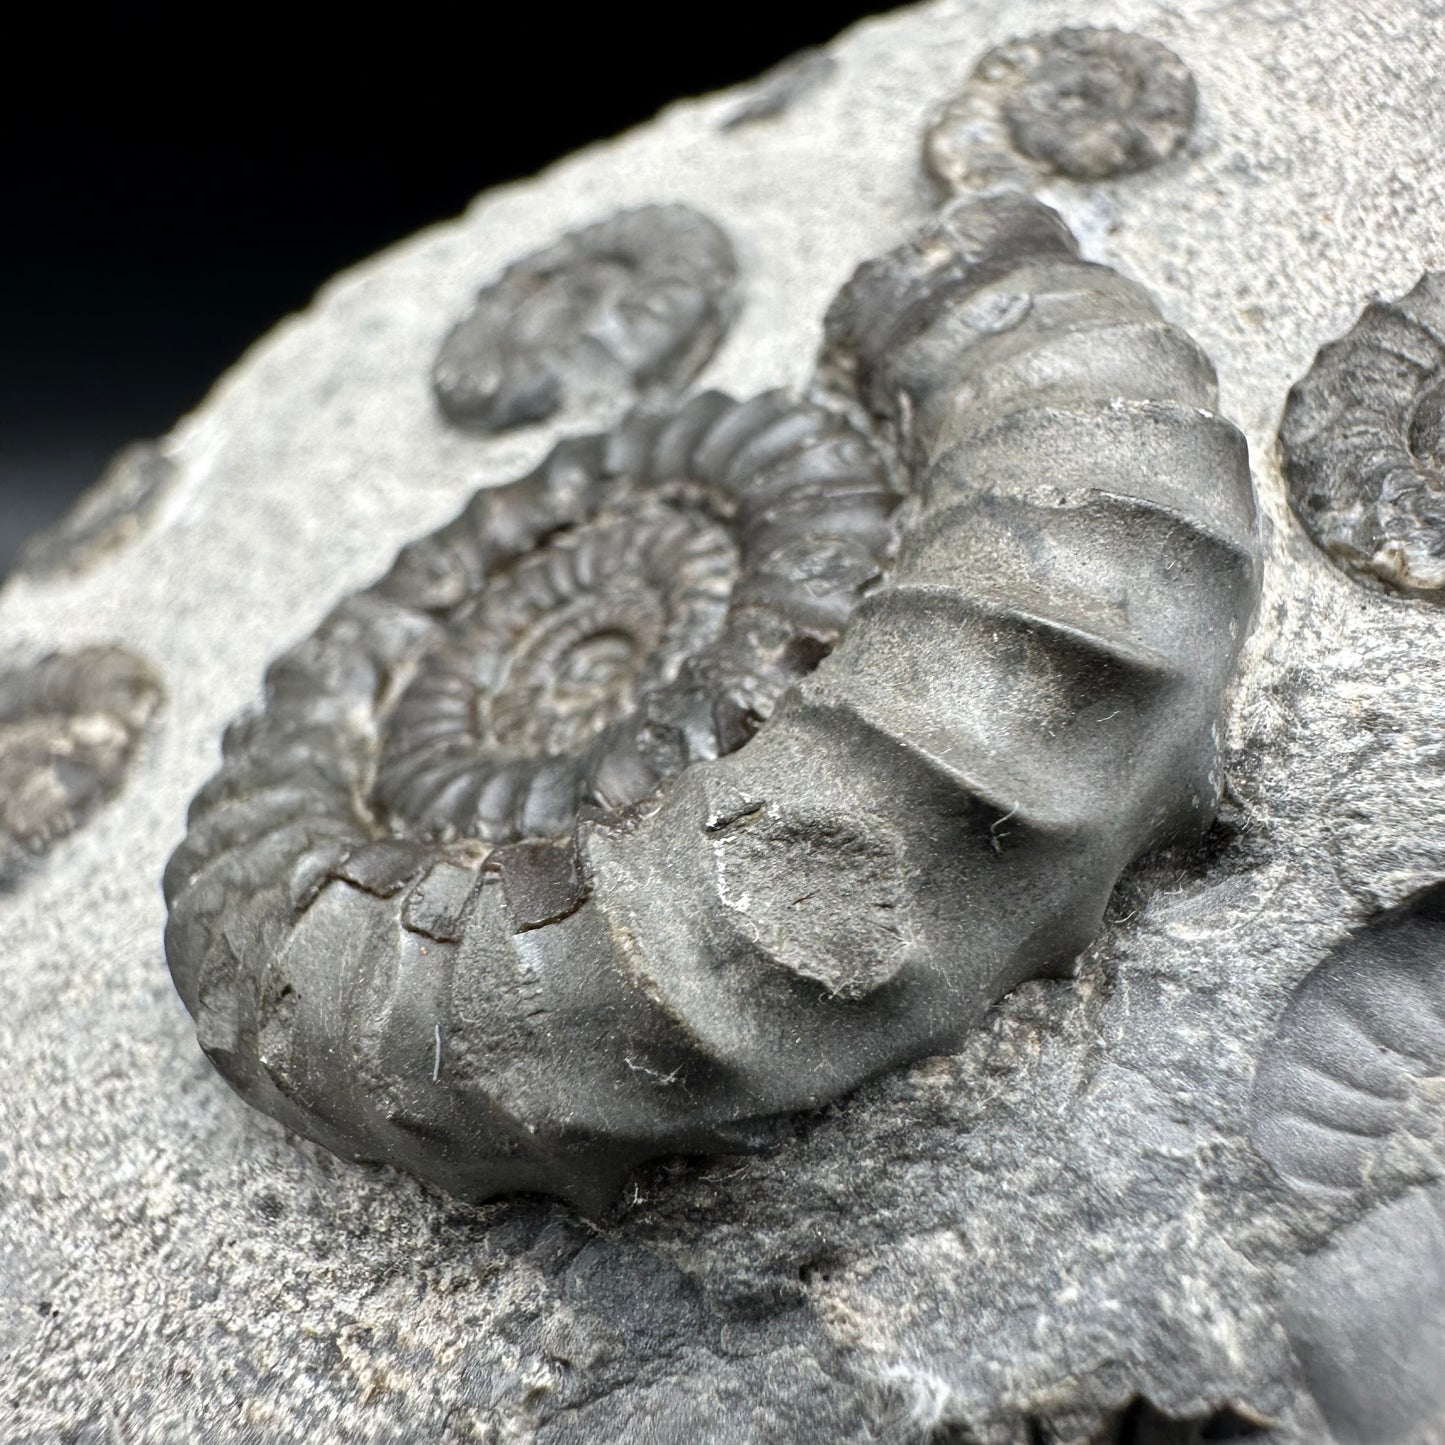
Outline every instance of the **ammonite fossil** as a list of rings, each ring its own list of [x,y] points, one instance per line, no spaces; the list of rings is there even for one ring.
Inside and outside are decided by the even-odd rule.
[[[1000,184],[1014,184],[1032,168],[1081,180],[1096,180],[1145,169],[1173,156],[1193,129],[1198,95],[1191,72],[1171,50],[1151,38],[1111,28],[1077,27],[1009,41],[984,55],[962,92],[950,102],[925,136],[925,167],[946,192],[980,192]]]
[[[563,443],[536,474],[503,490],[479,494],[458,522],[406,552],[380,590],[398,600],[437,607],[436,576],[465,577],[439,640],[415,663],[382,728],[372,804],[395,829],[438,839],[470,837],[496,844],[572,835],[582,807],[613,815],[640,803],[688,763],[730,751],[749,737],[780,696],[835,641],[864,588],[876,579],[892,539],[887,519],[895,501],[882,466],[865,442],[828,413],[771,392],[744,404],[707,392],[671,416],[637,415],[611,437]]]
[[[1347,938],[1297,989],[1258,1072],[1253,1096],[1253,1136],[1256,1147],[1290,1185],[1309,1192],[1353,1195],[1383,1172],[1388,1151],[1407,1172],[1412,1151],[1426,1162],[1431,1156],[1425,1146],[1443,1132],[1435,1101],[1426,1097],[1429,1081],[1445,1076],[1445,883],[1424,891]]]
[[[32,665],[0,674],[0,883],[11,882],[23,866],[83,823],[97,807],[115,795],[123,782],[137,746],[163,695],[160,682],[148,664],[120,647],[98,646],[49,655]]]
[[[1289,1003],[1256,1077],[1252,1107],[1253,1143],[1295,1195],[1348,1216],[1365,1204],[1389,1200],[1339,1232],[1328,1248],[1303,1260],[1286,1299],[1284,1321],[1307,1380],[1338,1439],[1360,1445],[1410,1441],[1445,1408],[1445,1190],[1439,1178],[1441,1089],[1445,1082],[1445,884],[1435,884],[1354,932],[1305,978]]]
[[[1290,391],[1280,431],[1280,443],[1291,505],[1314,540],[1354,575],[1437,601],[1445,584],[1445,272],[1426,272],[1410,292],[1396,300],[1371,302],[1348,335],[1321,348],[1309,373]]]
[[[684,205],[640,206],[570,233],[552,245],[511,265],[497,281],[485,288],[443,341],[433,369],[433,389],[443,413],[457,425],[493,432],[544,419],[558,409],[566,392],[608,390],[676,391],[692,379],[711,356],[730,325],[736,309],[737,264],[729,240],[710,219]]]
[[[1219,793],[1215,728],[1259,586],[1254,507],[1244,439],[1217,415],[1211,365],[1138,286],[1081,259],[1061,219],[1026,196],[956,204],[918,240],[862,268],[830,311],[824,382],[848,385],[896,438],[901,505],[884,454],[826,409],[771,392],[743,404],[709,393],[668,414],[640,413],[610,436],[563,442],[528,479],[475,497],[456,522],[405,550],[385,579],[342,603],[309,640],[271,667],[264,709],[229,729],[223,768],[193,802],[188,836],[167,869],[168,959],[204,1047],[232,1084],[256,1105],[341,1153],[396,1163],[466,1197],[539,1189],[596,1209],[646,1157],[743,1147],[761,1118],[824,1104],[882,1070],[954,1044],[995,998],[1025,978],[1070,972],[1123,868],[1145,848],[1201,830]]]
[[[120,450],[111,460],[99,480],[80,497],[62,519],[30,538],[20,552],[16,570],[32,577],[81,572],[137,534],[155,510],[175,476],[176,466],[154,442],[136,442]]]

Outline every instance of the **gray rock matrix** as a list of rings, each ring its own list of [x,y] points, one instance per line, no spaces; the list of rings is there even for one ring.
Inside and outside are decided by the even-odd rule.
[[[91,645],[121,645],[152,661],[168,696],[118,792],[0,897],[10,941],[0,991],[0,1439],[30,1441],[948,1442],[1269,1440],[1414,1445],[1445,1439],[1445,1039],[1435,883],[1445,877],[1444,639],[1435,608],[1361,587],[1314,548],[1289,511],[1273,440],[1288,389],[1373,296],[1402,296],[1443,252],[1440,4],[1120,3],[1104,16],[1077,4],[934,4],[870,21],[829,48],[835,70],[776,114],[726,129],[740,94],[679,104],[640,132],[585,152],[348,274],[263,342],[160,447],[175,470],[142,528],[79,575],[19,575],[0,596],[8,668]],[[991,47],[1032,31],[1112,23],[1167,44],[1198,82],[1198,117],[1188,142],[1160,167],[1111,181],[1042,184],[1090,258],[1140,282],[1216,364],[1223,412],[1248,438],[1263,523],[1264,597],[1222,728],[1226,805],[1204,845],[1148,857],[1126,874],[1073,978],[1024,983],[995,1007],[956,1053],[916,1063],[778,1128],[765,1153],[647,1164],[605,1215],[525,1196],[469,1207],[388,1170],[346,1164],[242,1105],[203,1059],[162,964],[160,876],[229,719],[257,701],[264,667],[385,570],[403,543],[444,524],[476,488],[526,474],[563,435],[610,429],[632,398],[579,397],[546,424],[487,437],[447,426],[428,389],[437,346],[478,289],[521,256],[624,206],[683,203],[716,220],[738,252],[743,307],[697,385],[746,396],[808,377],[826,305],[859,262],[901,244],[935,213],[919,154],[924,131]]]

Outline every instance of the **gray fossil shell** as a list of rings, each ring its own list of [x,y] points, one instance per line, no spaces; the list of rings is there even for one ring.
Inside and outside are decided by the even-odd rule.
[[[1354,576],[1437,601],[1445,585],[1445,272],[1426,272],[1411,291],[1396,300],[1371,302],[1346,336],[1321,348],[1309,373],[1289,393],[1279,437],[1291,505],[1313,539]]]
[[[1357,930],[1307,976],[1291,998],[1255,1079],[1251,1132],[1256,1147],[1294,1192],[1321,1207],[1353,1214],[1365,1203],[1395,1197],[1347,1226],[1328,1247],[1303,1261],[1286,1299],[1285,1323],[1305,1376],[1336,1436],[1349,1445],[1389,1445],[1421,1438],[1419,1431],[1445,1414],[1445,1189],[1438,1175],[1442,1126],[1439,1104],[1445,1079],[1445,884],[1437,884]]]
[[[944,109],[925,135],[924,167],[945,192],[979,192],[1000,184],[1014,184],[1032,168],[1081,180],[1098,180],[1149,168],[1174,155],[1193,130],[1198,91],[1191,73],[1177,55],[1152,38],[1111,28],[1071,27],[1007,42],[984,55],[962,91]]]
[[[174,478],[175,466],[155,443],[142,441],[124,447],[112,458],[99,480],[87,490],[58,522],[31,537],[21,549],[16,570],[33,577],[80,573],[138,534],[153,513]]]
[[[622,390],[675,391],[691,380],[711,356],[731,324],[736,309],[737,264],[730,242],[716,224],[695,210],[676,204],[629,209],[563,236],[559,241],[511,265],[498,280],[484,289],[442,342],[433,370],[433,390],[444,415],[458,425],[493,433],[543,419],[556,411],[569,391]]]
[[[132,653],[119,647],[99,646],[50,655],[29,666],[0,674],[0,885],[12,882],[27,864],[84,823],[95,810],[120,790],[140,739],[162,700],[161,684],[150,666]]]
[[[405,550],[386,579],[341,603],[311,638],[270,668],[265,708],[228,730],[222,770],[193,801],[187,837],[166,871],[168,960],[206,1052],[246,1099],[342,1154],[393,1162],[467,1197],[540,1189],[598,1209],[641,1159],[745,1147],[762,1119],[826,1103],[882,1070],[956,1043],[994,999],[1024,978],[1066,973],[1096,930],[1118,873],[1145,848],[1199,833],[1219,794],[1215,725],[1259,589],[1254,507],[1244,439],[1216,415],[1210,363],[1133,282],[1082,261],[1060,218],[1025,196],[957,205],[916,241],[861,269],[829,313],[823,382],[846,387],[896,435],[909,497],[900,508],[877,450],[828,411],[771,392],[742,404],[708,393],[669,415],[640,414],[607,437],[564,442],[530,478],[475,497],[456,522]]]

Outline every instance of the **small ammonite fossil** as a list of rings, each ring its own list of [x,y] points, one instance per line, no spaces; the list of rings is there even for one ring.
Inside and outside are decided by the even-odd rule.
[[[131,651],[111,645],[49,655],[30,666],[0,674],[0,882],[11,883],[26,864],[80,825],[121,788],[140,739],[163,698],[160,682],[151,668]]]
[[[927,170],[945,192],[981,192],[1001,184],[1014,185],[1032,169],[1080,180],[1097,180],[1146,169],[1174,155],[1193,129],[1198,93],[1191,72],[1173,51],[1149,37],[1110,28],[1077,27],[1009,41],[984,55],[961,93],[946,106],[925,136],[924,159]]]
[[[957,203],[915,241],[861,269],[830,311],[820,394],[839,385],[895,439],[895,461],[831,411],[773,391],[743,403],[710,392],[671,412],[642,412],[609,435],[563,442],[531,477],[476,496],[455,522],[404,550],[385,579],[348,599],[267,674],[265,707],[227,730],[222,770],[199,792],[166,877],[169,966],[209,1056],[244,1098],[339,1153],[391,1162],[469,1198],[537,1189],[598,1209],[649,1156],[742,1148],[763,1118],[827,1103],[880,1071],[956,1044],[993,1000],[1025,978],[1066,973],[1097,929],[1115,879],[1143,849],[1202,830],[1220,790],[1215,731],[1260,585],[1254,504],[1244,438],[1217,415],[1211,364],[1138,285],[1081,259],[1061,219],[1026,195]]]
[[[1426,272],[1412,290],[1396,300],[1371,302],[1345,337],[1321,348],[1309,373],[1289,393],[1279,436],[1285,476],[1293,509],[1315,541],[1355,576],[1430,600],[1441,600],[1445,583],[1445,272]]]
[[[99,480],[87,490],[59,521],[28,539],[19,556],[16,570],[30,577],[80,573],[136,535],[149,519],[175,476],[175,465],[156,443],[143,441],[126,446],[112,458]]]
[[[737,309],[737,263],[729,240],[714,222],[689,207],[675,204],[637,207],[575,231],[512,265],[480,294],[442,342],[433,370],[433,390],[444,415],[460,426],[496,432],[546,418],[558,409],[567,393],[609,389],[663,392],[679,390],[699,372],[728,330]]]

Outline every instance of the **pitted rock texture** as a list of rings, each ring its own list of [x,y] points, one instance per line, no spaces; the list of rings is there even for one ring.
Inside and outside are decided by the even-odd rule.
[[[604,1221],[535,1198],[464,1207],[386,1169],[359,1169],[303,1143],[232,1096],[200,1054],[162,963],[159,877],[227,720],[254,703],[266,663],[316,629],[341,593],[368,587],[409,539],[444,526],[479,484],[524,476],[563,436],[562,424],[478,437],[446,424],[420,380],[478,281],[596,215],[678,200],[716,219],[746,258],[749,303],[697,385],[738,395],[799,382],[815,365],[818,319],[860,259],[896,248],[934,213],[919,176],[919,133],[989,49],[1022,35],[1099,20],[1083,3],[946,2],[885,16],[837,42],[832,80],[766,123],[719,130],[738,94],[689,103],[349,275],[253,353],[199,414],[167,438],[187,507],[72,581],[5,588],[0,626],[25,658],[109,640],[164,663],[169,699],[120,794],[0,900],[8,941],[0,985],[0,1437],[12,1442],[455,1442],[987,1445],[1235,1437],[1298,1445],[1443,1435],[1416,1349],[1439,1337],[1415,1315],[1422,1265],[1370,1268],[1380,1239],[1428,1239],[1435,1186],[1320,1208],[1279,1175],[1251,1141],[1254,1077],[1301,982],[1372,918],[1445,877],[1444,640],[1437,608],[1360,588],[1323,555],[1293,520],[1273,448],[1286,393],[1323,344],[1346,333],[1367,297],[1404,295],[1424,270],[1445,268],[1438,3],[1118,2],[1107,20],[1167,44],[1197,79],[1201,106],[1187,156],[1117,181],[1048,184],[1086,255],[1140,282],[1216,362],[1223,410],[1248,434],[1265,523],[1264,606],[1223,726],[1225,805],[1202,846],[1145,860],[1122,883],[1076,979],[1031,982],[1006,997],[957,1053],[918,1063],[780,1126],[771,1153],[646,1166]],[[1315,1359],[1350,1292],[1406,1345],[1392,1414]],[[609,431],[631,399],[581,399],[566,433]],[[426,898],[426,926],[449,931],[447,897]]]

